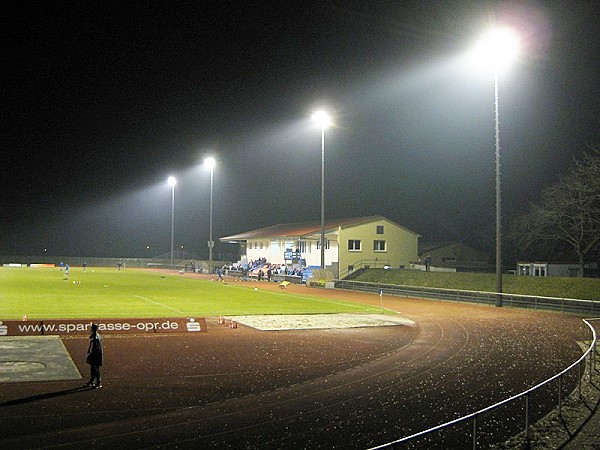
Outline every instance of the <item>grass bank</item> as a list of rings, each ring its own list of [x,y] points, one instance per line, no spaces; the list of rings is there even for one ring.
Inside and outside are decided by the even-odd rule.
[[[489,292],[495,292],[496,279],[495,274],[426,272],[411,270],[393,269],[389,270],[381,269],[370,269],[357,276],[354,280],[359,281],[410,286],[455,289]],[[600,279],[596,278],[535,277],[529,277],[510,275],[505,274],[503,278],[503,291],[507,293],[565,298],[593,300],[600,300]]]

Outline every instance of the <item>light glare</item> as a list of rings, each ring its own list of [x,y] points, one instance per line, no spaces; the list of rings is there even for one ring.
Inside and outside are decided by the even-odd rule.
[[[215,158],[209,157],[204,160],[204,164],[209,170],[213,170],[216,164]]]
[[[515,30],[509,27],[500,27],[491,30],[486,33],[478,43],[474,52],[474,56],[479,63],[497,70],[504,68],[511,64],[518,56],[520,49],[520,41],[519,36]]]
[[[168,182],[169,186],[174,187],[176,185],[177,181],[175,177],[171,176],[169,177],[168,178]]]
[[[312,119],[323,129],[329,128],[332,124],[332,122],[331,118],[327,112],[323,110],[318,110],[320,111],[316,111],[312,116]]]

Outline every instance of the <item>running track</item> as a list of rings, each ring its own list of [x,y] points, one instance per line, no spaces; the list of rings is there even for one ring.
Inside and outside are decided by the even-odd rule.
[[[104,389],[80,390],[80,382],[15,383],[0,385],[0,448],[263,448],[368,448],[464,415],[521,391],[545,379],[567,366],[582,353],[576,341],[590,338],[580,318],[561,314],[433,301],[383,297],[383,307],[397,311],[416,322],[417,327],[394,327],[336,330],[262,332],[244,326],[233,330],[218,324],[216,319],[208,319],[209,332],[201,335],[137,337],[105,336]],[[522,430],[521,407],[517,404],[480,424],[482,444],[493,442],[504,432],[511,434]],[[416,445],[421,448],[463,448],[470,443],[469,426]],[[86,338],[64,339],[64,343],[82,373],[87,376],[85,361]],[[331,290],[326,295],[379,305],[379,295]],[[535,416],[539,417],[554,406],[555,400],[547,393],[533,399]],[[324,295],[323,291],[294,285],[307,294]]]

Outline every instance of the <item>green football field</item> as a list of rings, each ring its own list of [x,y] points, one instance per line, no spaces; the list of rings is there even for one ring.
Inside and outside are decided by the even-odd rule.
[[[0,271],[0,320],[20,319],[25,315],[30,319],[87,318],[194,317],[228,315],[342,313],[381,313],[380,309],[372,306],[329,299],[323,297],[305,296],[294,293],[293,289],[273,291],[253,288],[234,281],[224,283],[180,275],[140,270],[127,270],[117,271],[113,268],[90,268],[84,273],[80,267],[72,268],[68,278],[57,268],[18,268],[2,267]]]

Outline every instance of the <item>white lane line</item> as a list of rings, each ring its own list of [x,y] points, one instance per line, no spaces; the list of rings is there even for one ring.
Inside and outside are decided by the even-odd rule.
[[[185,313],[184,312],[177,309],[161,303],[159,302],[154,301],[145,297],[137,295],[136,295],[133,297],[139,298],[146,301],[159,305],[165,308],[170,309],[181,314]]]

